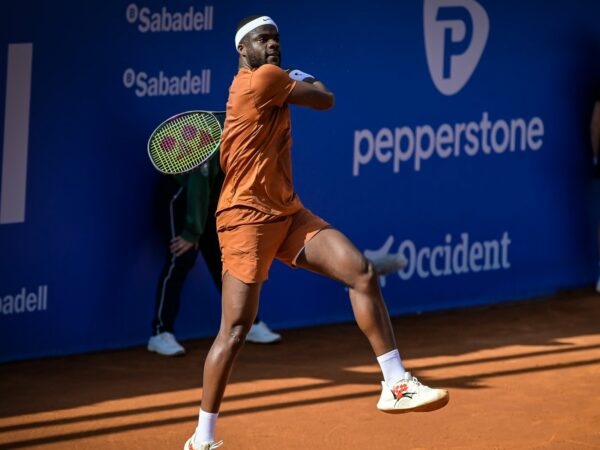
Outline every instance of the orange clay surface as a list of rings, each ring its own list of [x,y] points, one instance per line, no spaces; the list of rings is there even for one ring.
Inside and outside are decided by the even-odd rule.
[[[367,343],[355,325],[349,324],[283,331],[283,343],[272,346],[245,345],[227,391],[217,429],[217,438],[225,440],[224,450],[241,449],[600,449],[600,297],[589,288],[549,297],[495,306],[395,318],[393,322],[406,366],[428,385],[450,389],[450,404],[436,412],[389,415],[378,412],[375,407],[379,394],[380,371]],[[148,353],[144,347],[100,353],[4,364],[0,365],[0,449],[71,449],[180,450],[195,428],[202,390],[202,363],[212,341],[208,340],[185,341],[187,356],[173,359]]]

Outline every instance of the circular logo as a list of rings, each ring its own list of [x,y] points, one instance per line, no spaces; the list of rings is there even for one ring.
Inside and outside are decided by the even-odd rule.
[[[131,88],[134,85],[135,81],[135,73],[133,69],[129,68],[124,72],[123,79],[124,86],[127,88]]]
[[[214,141],[213,137],[207,132],[203,130],[202,130],[199,137],[200,139],[201,145],[208,145],[213,143]]]
[[[189,141],[195,138],[197,134],[197,131],[195,126],[191,125],[185,125],[182,131],[182,136],[184,140]]]
[[[168,152],[172,150],[176,147],[176,139],[171,136],[166,135],[168,136],[163,137],[160,142],[160,146],[163,151]]]
[[[139,13],[137,5],[133,4],[131,4],[127,7],[126,12],[126,17],[129,23],[135,23],[138,18],[138,13]]]

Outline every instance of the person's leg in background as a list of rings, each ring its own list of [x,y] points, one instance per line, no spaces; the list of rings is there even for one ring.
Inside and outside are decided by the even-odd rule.
[[[596,292],[600,294],[600,221],[598,221],[596,226],[597,230],[598,253],[599,257],[598,258],[598,274],[599,272],[598,278],[596,284]]]
[[[595,178],[593,179],[592,200],[592,213],[596,234],[596,243],[597,247],[596,249],[597,261],[598,265],[597,267],[597,271],[596,292],[600,293],[600,174],[595,174]]]
[[[589,215],[592,221],[591,225],[595,236],[595,249],[594,249],[596,265],[596,282],[595,289],[597,293],[600,293],[600,167],[595,165],[593,175],[590,181],[588,209],[589,207]]]
[[[159,217],[165,235],[166,247],[166,258],[157,283],[155,307],[155,312],[152,324],[152,335],[148,343],[148,350],[166,356],[175,356],[185,354],[185,349],[176,339],[174,333],[174,324],[179,312],[181,293],[186,277],[196,261],[198,250],[194,247],[178,257],[172,254],[169,248],[171,240],[178,235],[184,224],[186,211],[186,198],[185,189],[181,186],[171,177],[163,177],[159,189],[158,201],[161,217]]]

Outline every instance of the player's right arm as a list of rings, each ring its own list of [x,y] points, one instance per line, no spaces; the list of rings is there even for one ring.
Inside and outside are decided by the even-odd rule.
[[[289,103],[301,106],[305,106],[320,110],[330,109],[334,104],[334,95],[324,84],[324,83],[313,76],[298,69],[291,68],[285,70],[289,77],[297,82],[290,94],[287,100]]]
[[[319,79],[311,83],[304,81],[297,81],[295,86],[291,92],[287,99],[288,103],[300,106],[304,106],[319,110],[325,110],[334,106],[334,95]]]
[[[259,110],[275,106],[282,107],[285,103],[308,107],[315,109],[323,110],[331,108],[334,103],[334,95],[322,82],[303,72],[294,69],[292,74],[274,65],[265,64],[254,72],[250,85],[254,91],[255,104]],[[302,75],[296,76],[298,72]]]

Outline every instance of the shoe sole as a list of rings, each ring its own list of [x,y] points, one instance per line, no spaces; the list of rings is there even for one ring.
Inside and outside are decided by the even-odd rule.
[[[264,345],[275,344],[279,343],[283,340],[281,338],[274,340],[270,341],[266,341],[254,340],[246,339],[246,342],[254,344],[262,344]]]
[[[155,353],[162,356],[182,356],[186,354],[185,350],[171,354],[162,353],[155,349],[149,346],[148,345],[147,350],[150,352]]]
[[[448,392],[445,396],[432,402],[417,406],[413,408],[397,409],[392,409],[386,410],[378,408],[378,410],[384,413],[391,414],[400,414],[414,412],[429,412],[437,410],[442,408],[448,404],[449,400],[449,396]]]

